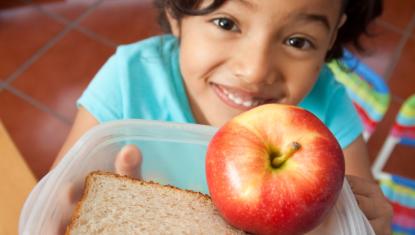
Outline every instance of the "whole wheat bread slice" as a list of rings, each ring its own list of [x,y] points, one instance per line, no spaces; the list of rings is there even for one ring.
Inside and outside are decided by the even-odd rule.
[[[93,172],[87,176],[85,186],[84,194],[73,215],[71,223],[67,227],[66,234],[121,234],[125,235],[130,234],[245,234],[232,227],[223,220],[207,195],[150,182],[146,182],[110,173],[100,172]]]

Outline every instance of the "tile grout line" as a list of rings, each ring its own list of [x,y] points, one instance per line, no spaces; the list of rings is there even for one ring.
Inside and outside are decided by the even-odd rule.
[[[118,44],[107,38],[90,30],[85,28],[80,25],[79,26],[80,21],[86,17],[87,16],[83,16],[84,14],[83,15],[78,18],[80,18],[78,21],[78,19],[73,23],[75,23],[73,27],[74,29],[79,31],[92,38],[108,46],[115,48]],[[93,4],[91,5],[85,13],[87,13],[87,15],[91,14],[93,10],[94,10],[101,4],[106,0],[98,0]]]
[[[38,4],[33,3],[33,7],[35,8],[42,13],[46,15],[54,20],[55,20],[62,24],[66,25],[70,24],[71,21],[63,16],[54,13],[44,9],[43,7]]]
[[[377,22],[379,25],[389,30],[398,34],[403,35],[405,30],[403,30],[396,26],[382,19],[378,19]]]
[[[60,32],[39,49],[27,60],[17,69],[5,80],[5,83],[8,84],[12,83],[18,77],[24,72],[36,61],[49,49],[55,45],[66,33],[67,29],[64,29],[64,30]]]
[[[73,29],[77,30],[93,39],[98,41],[107,46],[115,48],[118,44],[107,38],[82,26],[81,26],[78,21],[76,25],[74,25]],[[37,4],[34,4],[37,9],[46,15],[59,22],[60,23],[65,25],[70,24],[71,20],[66,18],[65,17],[47,10]]]
[[[98,0],[93,4],[83,13],[76,19],[68,24],[65,28],[50,40],[42,47],[38,50],[25,62],[14,72],[5,80],[5,84],[7,85],[11,83],[15,80],[23,73],[35,62],[43,55],[61,39],[70,31],[83,19],[87,16],[92,13],[92,11],[104,0]]]
[[[0,81],[0,94],[2,92],[6,85],[5,84],[3,81]]]
[[[111,40],[97,33],[79,25],[76,25],[74,29],[79,31],[84,34],[90,37],[90,38],[100,42],[107,46],[114,48],[115,48],[119,45],[118,44]]]
[[[384,79],[384,80],[388,82],[391,79],[392,75],[396,68],[398,64],[404,48],[406,44],[411,37],[411,33],[414,31],[415,27],[415,14],[414,14],[411,19],[411,20],[408,25],[405,29],[403,34],[394,53],[393,53],[391,61],[385,72]]]
[[[22,99],[33,106],[41,111],[42,111],[53,116],[66,124],[70,125],[71,121],[67,118],[56,112],[40,102],[36,100],[30,96],[15,88],[6,84],[4,87],[4,89],[10,92],[18,97]]]

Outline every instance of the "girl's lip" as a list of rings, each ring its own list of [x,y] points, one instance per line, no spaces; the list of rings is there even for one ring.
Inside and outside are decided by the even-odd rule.
[[[267,103],[273,103],[277,101],[275,99],[271,99],[263,98],[259,96],[255,95],[257,93],[252,93],[244,91],[244,90],[227,86],[214,83],[210,83],[216,95],[227,105],[233,108],[244,111],[248,110],[260,105]],[[242,104],[235,103],[235,101],[230,99],[226,93],[230,93],[234,94],[238,97],[245,101],[249,100],[251,104],[251,105],[247,106]]]

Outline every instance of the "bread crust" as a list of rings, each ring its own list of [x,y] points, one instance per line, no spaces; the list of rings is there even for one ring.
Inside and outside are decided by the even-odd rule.
[[[70,235],[74,225],[77,220],[79,219],[82,206],[88,197],[94,177],[99,176],[105,176],[114,177],[118,179],[128,181],[134,184],[149,185],[154,187],[167,188],[174,190],[178,192],[183,192],[195,195],[201,199],[207,201],[211,201],[210,196],[202,193],[184,189],[181,189],[171,185],[162,185],[156,182],[150,181],[145,181],[127,176],[114,173],[110,172],[100,171],[94,171],[89,173],[85,179],[85,184],[83,192],[81,199],[77,204],[72,216],[71,220],[65,231],[65,235]]]

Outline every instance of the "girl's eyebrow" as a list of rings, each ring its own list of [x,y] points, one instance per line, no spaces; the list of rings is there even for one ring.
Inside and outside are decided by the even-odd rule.
[[[253,9],[257,7],[255,4],[247,0],[231,0],[234,2],[242,3],[240,4],[248,8]]]
[[[301,13],[299,14],[294,16],[300,20],[305,22],[310,21],[321,23],[327,31],[331,32],[331,26],[327,17],[328,16],[318,14],[306,13]],[[258,7],[253,2],[246,0],[229,0],[229,2],[233,2],[238,3],[250,9],[254,9]]]
[[[322,24],[327,31],[331,32],[331,28],[330,23],[327,17],[328,16],[316,14],[300,13],[300,14],[295,16],[298,20],[305,21],[305,22],[310,21],[316,22]]]

